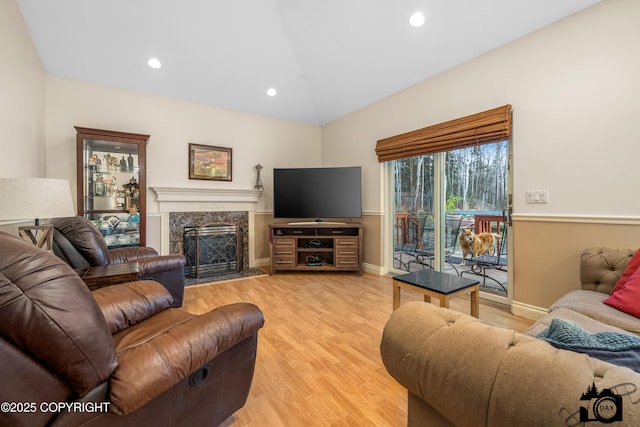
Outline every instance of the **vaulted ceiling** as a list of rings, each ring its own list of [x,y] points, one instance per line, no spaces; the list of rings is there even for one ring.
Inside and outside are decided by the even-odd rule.
[[[186,100],[241,111],[319,125],[325,124],[594,4],[600,0],[179,0],[17,0],[20,9],[47,74],[82,81]],[[416,10],[424,13],[427,22],[420,28],[410,27],[408,18]],[[153,56],[162,62],[161,69],[152,69],[146,63]],[[277,89],[275,97],[265,94],[268,88]]]

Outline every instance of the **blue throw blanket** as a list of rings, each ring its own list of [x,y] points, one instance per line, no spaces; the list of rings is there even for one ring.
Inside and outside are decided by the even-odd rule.
[[[570,350],[581,353],[621,366],[628,367],[640,373],[640,337],[609,331],[594,333],[590,333],[575,323],[567,320],[559,319],[553,319],[549,327],[539,333],[536,337],[547,341],[556,348]]]

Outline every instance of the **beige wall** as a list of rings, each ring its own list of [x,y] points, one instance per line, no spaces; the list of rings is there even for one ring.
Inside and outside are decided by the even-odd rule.
[[[253,190],[257,175],[255,167],[259,162],[263,167],[261,177],[265,189],[255,209],[268,212],[272,207],[272,171],[274,167],[320,166],[321,129],[315,126],[260,116],[157,96],[49,76],[47,80],[47,168],[49,176],[69,179],[75,199],[75,159],[76,141],[74,126],[79,126],[147,134],[151,136],[147,148],[147,244],[161,251],[161,221],[156,217],[159,213],[156,193],[150,188],[157,187],[208,188]],[[188,180],[188,143],[194,143],[232,148],[232,182]],[[254,230],[261,235],[265,232],[259,225]],[[264,244],[259,238],[253,241],[260,246]]]
[[[514,261],[514,280],[516,284],[514,291],[514,300],[538,307],[548,307],[556,300],[569,291],[580,288],[579,271],[580,254],[587,247],[598,246],[636,249],[640,247],[640,219],[585,218],[533,217],[522,216],[514,220],[514,237],[517,250]]]
[[[374,267],[377,267],[380,271],[380,266],[384,265],[383,254],[380,243],[382,240],[382,223],[383,217],[378,214],[372,214],[364,213],[362,218],[363,228],[363,258],[364,262],[367,266],[367,271],[375,272]]]
[[[255,258],[260,261],[260,265],[269,265],[270,250],[269,243],[269,235],[268,224],[275,222],[271,213],[265,212],[255,214],[255,233],[254,237],[255,251]]]
[[[267,211],[272,208],[272,171],[274,167],[320,166],[321,129],[316,126],[260,116],[163,97],[54,77],[47,77],[47,165],[51,176],[69,179],[75,189],[75,125],[79,126],[151,134],[147,150],[147,187],[162,186],[171,187],[253,189],[256,179],[255,164],[263,164],[262,179],[265,191],[258,204],[258,210]],[[233,149],[232,182],[215,182],[188,179],[188,143],[228,147]],[[152,214],[158,211],[155,192],[147,191],[147,212]]]
[[[602,217],[638,217],[640,198],[630,196],[636,193],[638,148],[636,135],[640,132],[640,78],[640,55],[635,54],[640,36],[640,2],[633,0],[612,0],[603,2],[360,110],[323,127],[323,165],[354,164],[363,167],[364,210],[384,211],[382,168],[376,161],[374,149],[377,140],[437,123],[507,104],[513,104],[513,180],[514,214],[519,215]],[[539,237],[533,246],[517,233],[525,233],[531,224],[515,228],[515,301],[545,308],[561,291],[550,292],[548,297],[539,292],[549,277],[563,277],[567,268],[575,270],[577,264],[569,265],[580,249],[554,243],[555,256],[563,261],[547,261],[547,269],[529,268],[530,251],[544,252],[549,245]],[[628,246],[628,239],[622,239],[616,225],[600,224],[598,236],[612,246]],[[542,205],[525,204],[526,190],[548,189],[550,202]],[[538,224],[538,236],[561,236],[550,222]],[[384,235],[379,232],[381,246],[390,245]],[[555,289],[566,289],[574,285],[558,284]],[[587,242],[576,238],[576,247]],[[590,244],[605,244],[594,239]],[[390,260],[384,260],[387,268]]]
[[[45,92],[46,76],[19,10],[14,0],[0,0],[0,74],[0,178],[11,177],[46,177],[45,162]],[[17,235],[17,227],[24,224],[0,220],[0,230]],[[0,200],[0,203],[12,203],[7,200]]]
[[[45,73],[15,1],[11,0],[0,0],[0,73],[0,177],[45,177],[45,152],[44,148],[45,136]]]

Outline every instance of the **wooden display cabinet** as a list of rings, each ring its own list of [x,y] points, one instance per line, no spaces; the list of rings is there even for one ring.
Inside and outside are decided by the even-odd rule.
[[[146,241],[146,146],[150,135],[77,127],[77,206],[78,215],[83,216],[93,222],[104,236],[109,248],[133,246],[144,246]]]
[[[361,275],[363,271],[362,260],[362,225],[357,223],[335,224],[318,222],[314,224],[270,224],[270,242],[271,274],[281,270],[314,271],[354,271]]]

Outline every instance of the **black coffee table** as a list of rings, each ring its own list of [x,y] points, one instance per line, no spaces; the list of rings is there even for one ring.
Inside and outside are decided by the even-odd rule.
[[[462,294],[470,293],[471,307],[471,315],[477,318],[479,317],[479,281],[471,278],[463,278],[456,275],[438,272],[430,269],[426,269],[396,276],[393,279],[393,310],[396,310],[400,305],[400,292],[401,288],[418,292],[424,294],[424,302],[430,302],[432,297],[438,298],[440,303],[440,307],[449,308],[449,298]]]

